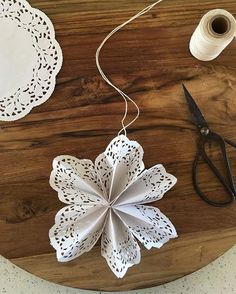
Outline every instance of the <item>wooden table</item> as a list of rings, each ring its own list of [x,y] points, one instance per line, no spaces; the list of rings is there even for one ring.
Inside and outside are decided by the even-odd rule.
[[[0,122],[0,164],[1,168],[0,189],[0,230],[1,234],[0,253],[18,266],[44,279],[64,285],[86,289],[107,290],[127,290],[155,286],[179,278],[204,266],[228,250],[236,242],[236,204],[226,208],[216,208],[209,206],[199,199],[192,186],[191,175],[192,162],[195,155],[197,133],[190,116],[183,94],[181,83],[185,83],[202,108],[212,128],[223,135],[236,141],[236,42],[232,43],[217,60],[206,63],[200,62],[192,57],[188,50],[189,39],[201,16],[209,10],[216,8],[225,8],[236,15],[235,0],[196,1],[178,0],[165,0],[150,12],[128,26],[109,41],[102,53],[101,62],[105,71],[117,85],[132,97],[140,107],[141,115],[137,122],[129,128],[128,138],[139,141],[145,151],[145,163],[148,168],[157,163],[163,163],[169,172],[173,173],[178,179],[178,185],[161,200],[155,203],[174,223],[180,237],[170,242],[161,249],[142,250],[142,259],[140,264],[131,268],[124,279],[117,279],[112,273],[101,256],[99,244],[90,252],[71,262],[63,264],[57,262],[53,248],[49,245],[48,230],[53,225],[56,212],[63,206],[48,183],[53,157],[62,154],[68,154],[83,158],[95,159],[118,132],[124,107],[122,100],[112,89],[103,82],[97,71],[94,58],[96,49],[102,40],[110,30],[153,1],[137,0],[102,1],[90,0],[56,0],[31,0],[31,4],[45,12],[52,20],[55,26],[57,37],[64,53],[64,64],[59,76],[54,94],[46,103],[36,108],[23,119],[15,122]],[[204,167],[200,173],[209,195],[220,195],[225,192]],[[231,148],[229,154],[236,172],[236,151]],[[220,162],[219,152],[214,148],[210,150],[216,161]],[[131,108],[131,116],[136,111]]]

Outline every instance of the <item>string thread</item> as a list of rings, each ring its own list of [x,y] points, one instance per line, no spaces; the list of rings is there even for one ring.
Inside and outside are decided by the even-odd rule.
[[[137,120],[140,114],[140,110],[138,106],[134,100],[126,94],[120,89],[112,83],[102,69],[100,63],[99,59],[101,50],[105,44],[110,38],[113,35],[128,24],[137,18],[145,14],[146,13],[159,3],[163,1],[161,0],[160,0],[146,7],[142,10],[126,21],[111,31],[104,39],[101,43],[96,52],[96,65],[98,70],[104,81],[112,87],[121,95],[124,100],[125,105],[125,109],[123,117],[121,123],[122,127],[118,134],[119,136],[123,131],[126,137],[127,133],[126,129]],[[125,124],[125,122],[128,112],[128,102],[131,102],[135,107],[137,111],[136,115],[129,123]]]

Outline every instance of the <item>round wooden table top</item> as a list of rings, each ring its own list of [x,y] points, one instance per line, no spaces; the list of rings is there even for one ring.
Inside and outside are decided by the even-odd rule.
[[[63,285],[86,289],[105,290],[127,290],[155,286],[175,279],[197,270],[215,259],[231,247],[236,241],[236,204],[223,208],[215,208],[204,203],[196,194],[192,185],[192,164],[196,151],[197,130],[191,121],[191,117],[183,93],[181,83],[184,82],[200,106],[213,130],[236,142],[236,42],[232,43],[219,58],[211,62],[200,62],[191,56],[188,50],[189,39],[200,19],[209,9],[224,8],[236,14],[236,6],[233,0],[198,1],[176,0],[165,0],[150,12],[129,25],[111,39],[102,52],[101,61],[104,70],[118,86],[131,96],[140,107],[141,115],[137,122],[128,129],[128,138],[138,141],[145,150],[144,161],[147,168],[161,162],[178,179],[178,183],[163,199],[153,204],[169,217],[176,227],[179,238],[172,240],[161,249],[142,250],[141,263],[129,269],[127,275],[122,279],[117,279],[107,266],[105,259],[101,256],[99,243],[88,253],[71,262],[58,264],[54,250],[49,244],[48,232],[54,221],[55,214],[63,205],[48,183],[53,158],[63,153],[93,160],[102,152],[119,130],[124,107],[121,97],[105,84],[98,73],[95,63],[95,51],[107,33],[147,5],[146,0],[105,0],[75,0],[71,1],[59,0],[31,0],[31,5],[44,11],[54,22],[57,38],[63,50],[64,64],[58,77],[55,92],[47,102],[36,108],[24,118],[14,122],[0,122],[1,135],[0,162],[1,169],[0,222],[1,241],[0,246],[0,253],[18,266],[44,279]],[[202,166],[200,173],[201,180],[209,196],[220,196],[225,193],[208,169]],[[236,150],[228,149],[233,169],[236,173]],[[221,163],[220,153],[213,148],[209,150],[217,163]],[[135,113],[135,109],[131,108],[131,115]]]

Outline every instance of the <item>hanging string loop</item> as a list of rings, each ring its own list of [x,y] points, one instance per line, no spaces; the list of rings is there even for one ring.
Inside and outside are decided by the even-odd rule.
[[[101,50],[105,44],[110,38],[113,35],[132,21],[146,13],[159,3],[163,1],[161,0],[160,0],[148,6],[126,21],[114,29],[107,35],[98,48],[96,52],[96,64],[97,68],[103,79],[121,95],[124,100],[125,105],[125,109],[123,117],[121,123],[122,127],[118,134],[119,136],[123,131],[125,136],[127,135],[126,129],[132,124],[136,121],[140,114],[140,110],[138,106],[133,99],[126,94],[111,82],[107,76],[103,71],[101,67],[99,59]],[[126,124],[125,123],[126,118],[128,113],[128,102],[131,102],[135,107],[137,111],[136,115],[133,120]]]

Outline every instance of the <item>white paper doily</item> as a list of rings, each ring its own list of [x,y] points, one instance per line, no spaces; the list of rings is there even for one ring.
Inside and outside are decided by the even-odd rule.
[[[44,13],[37,9],[32,8],[25,0],[0,0],[0,120],[9,121],[20,119],[30,112],[32,108],[45,102],[51,95],[55,87],[55,78],[62,65],[62,54],[61,49],[55,38],[54,28],[50,20]]]
[[[58,261],[65,262],[72,260],[91,249],[101,236],[101,254],[106,260],[110,268],[117,277],[122,278],[130,267],[140,262],[140,248],[136,239],[148,249],[159,248],[171,239],[177,237],[176,230],[171,222],[157,207],[143,205],[161,199],[167,191],[175,185],[176,179],[173,175],[169,174],[160,163],[149,169],[144,169],[142,146],[138,142],[129,140],[126,136],[120,135],[112,140],[104,152],[97,157],[95,163],[86,159],[78,159],[69,155],[59,156],[54,159],[50,181],[51,187],[58,192],[59,199],[67,205],[58,212],[55,218],[55,224],[51,229],[49,233],[51,244],[56,250]]]

